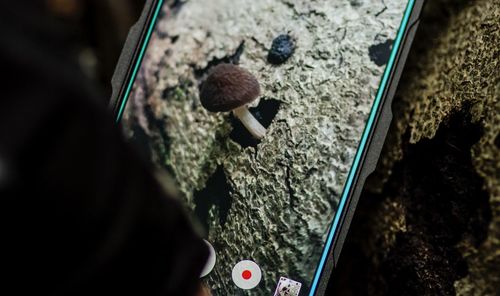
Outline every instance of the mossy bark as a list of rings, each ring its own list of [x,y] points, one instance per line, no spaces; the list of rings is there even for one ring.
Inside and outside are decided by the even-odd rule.
[[[454,1],[443,0],[428,2],[395,102],[393,124],[376,173],[369,180],[364,192],[338,268],[330,287],[330,291],[347,295],[497,295],[500,290],[500,102],[500,0]]]

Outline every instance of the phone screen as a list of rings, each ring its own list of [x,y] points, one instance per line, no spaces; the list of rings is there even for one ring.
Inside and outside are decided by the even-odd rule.
[[[201,277],[204,284],[216,295],[313,295],[323,268],[347,198],[380,103],[413,2],[408,0],[375,1],[369,0],[190,0],[186,1],[161,1],[154,7],[150,26],[132,78],[121,104],[118,115],[128,136],[156,166],[171,173],[180,192],[182,201],[204,228],[212,254]],[[223,100],[219,105],[209,100]]]

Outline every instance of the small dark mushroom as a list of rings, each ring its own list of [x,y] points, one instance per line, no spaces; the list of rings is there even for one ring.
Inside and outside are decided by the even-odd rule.
[[[285,34],[281,34],[273,40],[272,45],[269,51],[268,56],[268,62],[275,65],[278,65],[283,63],[290,58],[293,53],[295,49],[295,44],[293,38],[290,36]]]
[[[200,94],[201,105],[210,112],[227,112],[232,111],[235,116],[239,119],[246,128],[255,138],[260,140],[265,136],[266,130],[252,114],[248,110],[247,105],[255,100],[260,94],[260,87],[256,78],[248,71],[238,66],[231,64],[219,64],[212,69],[209,75],[201,87]]]

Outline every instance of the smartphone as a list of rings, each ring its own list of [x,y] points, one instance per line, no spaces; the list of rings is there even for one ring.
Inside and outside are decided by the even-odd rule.
[[[374,169],[392,116],[391,102],[418,23],[423,1],[409,0],[374,1],[368,0],[207,0],[165,1],[147,1],[142,17],[132,29],[113,78],[113,96],[111,104],[117,121],[142,154],[157,167],[170,173],[181,193],[182,202],[204,228],[206,241],[212,251],[211,259],[201,277],[205,285],[216,295],[322,295],[337,261],[365,179]]]

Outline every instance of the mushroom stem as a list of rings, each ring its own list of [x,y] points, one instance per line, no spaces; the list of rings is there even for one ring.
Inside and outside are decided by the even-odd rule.
[[[242,106],[233,110],[233,113],[242,123],[252,135],[255,138],[259,140],[263,138],[265,136],[266,132],[266,128],[262,126],[258,120],[251,114],[246,106]]]

